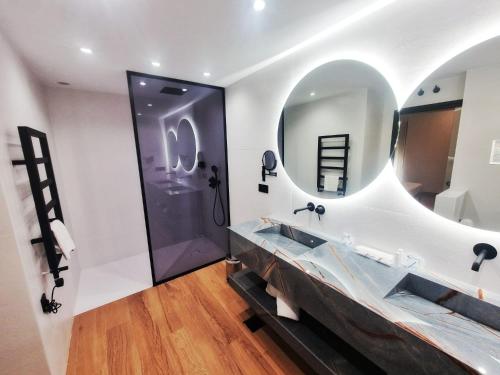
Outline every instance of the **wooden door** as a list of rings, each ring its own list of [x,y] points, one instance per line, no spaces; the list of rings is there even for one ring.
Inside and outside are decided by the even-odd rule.
[[[402,116],[401,121],[402,126],[406,127],[405,131],[406,135],[404,144],[403,163],[403,181],[410,182],[421,183],[423,192],[433,193],[438,194],[444,190],[448,160],[452,138],[456,124],[456,120],[455,109],[411,114]]]

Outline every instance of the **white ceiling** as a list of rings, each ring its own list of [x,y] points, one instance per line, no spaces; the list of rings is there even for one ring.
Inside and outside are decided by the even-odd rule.
[[[253,0],[28,0],[0,0],[0,29],[18,50],[35,74],[47,85],[54,86],[59,81],[70,81],[72,88],[121,93],[127,93],[125,70],[131,70],[206,83],[216,84],[224,79],[277,54],[309,38],[369,5],[373,0],[266,0],[267,6],[263,12],[253,11]],[[93,55],[84,55],[79,50],[80,46],[93,49]],[[161,62],[161,68],[156,68],[150,64],[153,59]],[[202,76],[204,70],[213,73],[209,79]]]

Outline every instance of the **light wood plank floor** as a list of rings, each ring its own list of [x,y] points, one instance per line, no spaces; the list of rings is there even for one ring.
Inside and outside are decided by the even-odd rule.
[[[264,328],[252,334],[242,322],[250,313],[246,304],[226,282],[224,264],[221,262],[161,285],[154,287],[75,317],[67,373],[72,374],[218,374],[304,374],[287,353],[285,346],[278,346],[273,339],[273,333]]]

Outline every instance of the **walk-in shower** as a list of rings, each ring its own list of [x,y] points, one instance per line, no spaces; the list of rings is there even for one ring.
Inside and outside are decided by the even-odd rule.
[[[228,254],[228,238],[226,228],[229,224],[229,214],[224,92],[224,88],[131,72],[127,74],[141,180],[152,271],[154,284],[157,284],[221,259]]]

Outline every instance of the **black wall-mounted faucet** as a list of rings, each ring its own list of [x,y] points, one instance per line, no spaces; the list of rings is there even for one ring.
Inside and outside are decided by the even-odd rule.
[[[488,260],[494,259],[497,255],[497,250],[491,245],[484,243],[479,243],[474,246],[473,249],[474,252],[477,257],[473,264],[472,265],[471,269],[474,271],[478,272],[482,263],[485,259]]]
[[[307,210],[311,211],[311,212],[315,210],[315,206],[312,202],[308,202],[306,207],[298,209],[296,209],[292,212],[295,214],[299,213],[298,212]]]

